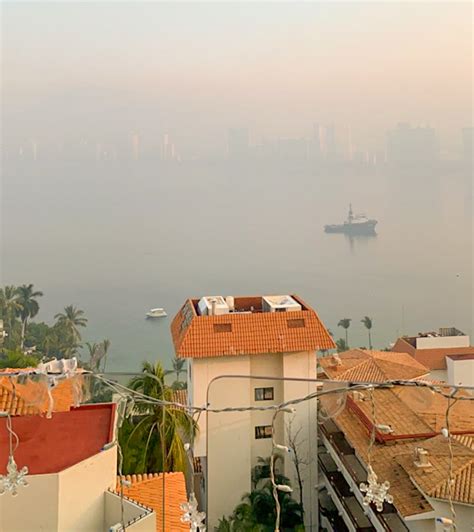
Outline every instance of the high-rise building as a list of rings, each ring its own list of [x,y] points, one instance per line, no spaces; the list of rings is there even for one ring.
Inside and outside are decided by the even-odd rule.
[[[433,164],[439,159],[439,145],[435,130],[430,127],[413,127],[407,123],[399,123],[396,128],[388,132],[387,137],[387,157],[389,163],[405,165]]]
[[[278,296],[226,297],[218,296],[187,300],[172,322],[171,329],[176,355],[188,360],[188,401],[195,405],[207,404],[213,408],[250,404],[256,407],[267,406],[263,411],[246,411],[229,413],[224,416],[208,414],[199,418],[199,432],[194,445],[194,452],[204,469],[204,491],[207,496],[207,523],[210,530],[223,515],[229,515],[240,501],[243,494],[251,490],[251,471],[259,462],[259,457],[269,456],[272,451],[272,433],[279,443],[289,445],[289,433],[285,427],[291,418],[283,413],[274,419],[272,406],[312,393],[315,389],[315,383],[304,380],[316,377],[316,350],[333,348],[335,344],[315,311],[296,296]],[[317,424],[307,422],[316,418],[317,407],[315,400],[296,405],[291,415],[292,428],[300,437],[299,454],[306,465],[303,473],[305,509],[306,530],[317,530],[317,491],[312,488],[318,483],[316,458]],[[294,464],[289,457],[282,459],[284,474],[289,477],[296,492],[298,484]],[[220,378],[223,374],[231,377]]]

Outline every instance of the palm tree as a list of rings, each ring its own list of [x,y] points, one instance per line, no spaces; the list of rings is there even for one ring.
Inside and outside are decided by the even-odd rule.
[[[351,323],[351,319],[349,318],[343,318],[345,319],[341,319],[338,323],[338,327],[343,327],[345,330],[345,340],[347,347],[349,347],[348,338],[348,328],[349,328]]]
[[[15,318],[18,314],[21,309],[20,305],[17,298],[18,296],[16,287],[12,285],[0,288],[0,318],[4,320],[6,330],[10,335],[12,327],[12,323]]]
[[[18,286],[16,290],[17,295],[16,299],[20,307],[19,314],[22,324],[21,332],[20,349],[23,350],[24,345],[24,341],[28,319],[32,318],[38,314],[39,310],[39,305],[36,298],[43,296],[42,291],[35,291],[33,288],[33,284]]]
[[[186,359],[182,358],[175,357],[172,362],[172,369],[166,370],[165,371],[165,375],[171,374],[174,373],[176,374],[176,381],[180,382],[180,374],[182,373],[186,373],[186,367],[185,369]]]
[[[341,338],[336,341],[336,345],[337,351],[338,353],[343,352],[348,350],[348,347],[345,340],[342,338]]]
[[[98,343],[94,342],[95,343],[86,342],[86,347],[88,351],[89,359],[89,365],[91,369],[92,370],[96,370],[100,361],[100,354],[99,350],[100,346]]]
[[[372,350],[371,330],[373,325],[373,322],[371,318],[367,316],[365,316],[361,321],[367,329],[368,331],[369,345],[369,349]]]
[[[170,406],[165,406],[143,403],[136,406],[137,414],[121,429],[124,454],[124,469],[131,473],[142,473],[150,471],[185,471],[188,465],[188,457],[183,444],[194,436],[197,430],[197,424],[185,410]],[[159,361],[154,365],[149,362],[144,362],[142,366],[142,373],[131,380],[129,384],[130,388],[155,399],[173,402],[173,390],[165,384],[165,373]]]
[[[109,339],[104,339],[101,344],[101,348],[103,353],[103,358],[104,362],[103,367],[103,373],[105,373],[106,369],[107,357],[108,351],[110,347],[111,343]]]
[[[274,531],[276,515],[275,501],[273,495],[271,481],[267,479],[265,483],[261,484],[259,488],[254,488],[251,492],[244,495],[241,502],[237,506],[229,518],[223,517],[219,522],[216,530],[219,532],[239,532],[244,531],[259,532]],[[303,513],[300,504],[293,499],[288,493],[280,492],[278,494],[281,510],[281,519],[280,517],[281,530],[304,531],[303,520]],[[288,479],[282,475],[279,475],[279,482],[289,485]]]
[[[57,321],[57,326],[63,326],[71,335],[72,339],[74,343],[79,343],[81,339],[81,335],[78,327],[85,327],[88,321],[86,317],[84,317],[84,311],[77,308],[71,305],[65,307],[64,312],[56,314],[54,317]]]

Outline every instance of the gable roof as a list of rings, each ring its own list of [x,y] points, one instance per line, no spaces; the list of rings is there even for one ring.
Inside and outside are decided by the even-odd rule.
[[[400,353],[360,349],[353,349],[339,354],[340,364],[335,363],[336,359],[332,356],[323,357],[319,359],[319,364],[330,379],[354,382],[371,382],[375,383],[398,379],[407,380],[411,380],[428,374],[429,370],[406,353]]]
[[[199,315],[196,311],[198,300],[188,299],[172,321],[171,330],[175,350],[178,357],[199,358],[222,356],[249,355],[322,350],[334,348],[335,344],[316,312],[296,296],[290,296],[303,306],[301,311],[281,312],[262,312],[261,307],[261,297],[235,297],[236,308],[254,308],[246,312],[236,312],[220,315]]]
[[[122,476],[123,479],[132,483],[129,487],[123,486],[123,494],[129,498],[138,502],[154,510],[156,514],[156,528],[157,532],[171,531],[175,532],[189,532],[189,525],[180,521],[183,513],[180,507],[181,503],[187,502],[187,496],[184,475],[182,472],[165,473],[165,528],[163,531],[163,474],[153,473],[154,474],[132,475]],[[118,479],[116,491],[120,493],[119,479]]]
[[[433,509],[426,497],[431,497],[446,500],[449,495],[447,489],[449,458],[448,440],[439,435],[439,426],[432,424],[433,419],[430,410],[440,411],[444,406],[444,413],[447,405],[447,399],[424,388],[399,386],[392,389],[377,389],[373,390],[376,407],[376,423],[389,425],[394,432],[385,436],[376,431],[376,440],[372,448],[371,457],[372,465],[381,482],[387,480],[391,483],[390,492],[394,498],[394,504],[401,515],[406,517],[431,512]],[[474,435],[474,409],[471,401],[458,401],[450,410],[450,425],[453,436],[453,500],[474,505],[474,455],[472,439]],[[371,402],[358,400],[354,394],[348,393],[346,407],[334,420],[360,458],[367,464],[372,418]],[[429,460],[433,466],[429,471],[418,469],[414,464],[413,454],[416,447],[422,447],[429,452]],[[426,390],[429,395],[415,402],[410,401],[410,396],[406,396],[402,400],[404,390],[410,390],[410,394]],[[369,396],[368,391],[359,392],[366,400]],[[456,431],[467,431],[472,433],[456,435]],[[439,398],[430,403],[429,396]],[[360,411],[353,408],[353,403],[357,404]]]
[[[42,376],[35,376],[29,377],[23,382],[17,377],[2,376],[0,379],[0,410],[4,411],[16,416],[21,415],[28,415],[43,414],[47,412],[49,407],[49,400],[46,380],[42,380]],[[76,376],[60,380],[56,386],[51,390],[53,401],[53,412],[62,412],[69,411],[74,404],[75,391],[75,387],[81,387],[83,378],[80,374]],[[25,372],[25,378],[27,372],[34,370],[36,368],[26,368],[22,369],[14,368],[5,368],[1,372],[12,373]]]
[[[431,370],[439,370],[447,368],[446,361],[446,357],[449,355],[469,356],[474,355],[474,346],[466,347],[440,348],[417,349],[412,345],[403,337],[398,339],[392,349],[397,352],[404,352],[409,354],[417,361]]]
[[[400,455],[396,459],[412,480],[426,495],[438,499],[449,500],[449,479],[450,455],[447,440],[441,435],[422,443],[422,447],[429,452],[428,459],[431,464],[429,471],[418,468],[414,465],[413,456],[408,454]],[[466,504],[474,504],[474,451],[455,441],[452,444],[453,453],[452,466],[452,476],[453,482],[452,497],[453,501]]]
[[[82,461],[100,452],[106,444],[111,442],[113,438],[116,406],[114,403],[84,405],[66,412],[57,412],[49,419],[39,415],[24,415],[16,417],[12,420],[13,429],[19,439],[19,445],[14,455],[19,468],[27,466],[30,474],[36,474],[57,473]],[[0,474],[5,474],[8,457],[8,433],[6,427],[6,418],[0,418]]]

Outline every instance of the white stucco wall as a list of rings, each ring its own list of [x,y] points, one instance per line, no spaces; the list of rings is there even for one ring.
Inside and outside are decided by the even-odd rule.
[[[8,493],[4,494],[0,499],[0,532],[29,532],[33,531],[50,532],[58,530],[58,507],[59,479],[57,474],[49,474],[47,475],[33,475],[28,477],[28,486],[20,489],[17,496],[13,497]]]
[[[416,349],[448,348],[469,347],[470,343],[470,337],[466,335],[464,336],[446,336],[424,337],[416,338]]]
[[[208,495],[208,509],[209,529],[212,530],[222,516],[230,514],[239,502],[243,493],[250,491],[251,447],[251,420],[249,412],[236,412],[232,413],[210,413],[206,416],[202,415],[199,422],[200,432],[195,450],[196,455],[206,456],[207,449],[208,479],[207,485]],[[193,391],[196,404],[205,404],[207,385],[215,376],[229,374],[249,374],[250,364],[248,356],[232,356],[201,360],[194,360],[193,366],[194,374],[194,384]],[[211,386],[209,400],[210,408],[221,408],[229,406],[244,406],[249,403],[250,391],[250,381],[246,379],[216,380]],[[206,450],[206,421],[208,425],[207,434],[208,440]]]
[[[154,511],[143,515],[147,510],[130,501],[125,499],[124,502],[124,521],[126,525],[134,519],[141,517],[137,521],[127,526],[127,531],[132,530],[135,532],[156,532],[156,515]],[[104,515],[103,530],[108,531],[111,526],[121,522],[121,500],[120,496],[114,493],[106,492],[104,495]]]
[[[116,477],[117,451],[115,446],[91,457],[63,471],[59,475],[58,525],[60,530],[65,530],[72,532],[98,530],[103,526],[104,516],[104,493],[110,488],[115,487]]]
[[[121,520],[120,498],[118,504],[111,503],[106,508],[106,498],[113,498],[112,494],[107,494],[107,490],[115,486],[117,451],[115,446],[89,458],[57,474],[33,475],[28,477],[28,486],[20,489],[16,497],[6,494],[0,498],[0,532],[80,532],[102,532]],[[124,505],[126,522],[144,513],[144,509],[126,500]],[[139,531],[156,532],[154,517],[149,517],[145,523],[138,522],[134,525]]]
[[[456,360],[446,356],[447,368],[447,379],[449,384],[468,386],[474,386],[474,359]]]
[[[301,353],[219,357],[192,360],[190,399],[193,404],[205,404],[208,383],[215,377],[221,375],[266,375],[270,379],[224,379],[215,381],[211,386],[209,397],[210,407],[217,408],[232,406],[259,405],[266,406],[309,394],[316,389],[313,383],[275,381],[274,377],[316,378],[316,355],[312,352]],[[266,458],[271,454],[271,439],[255,439],[255,426],[271,425],[273,411],[208,414],[208,422],[203,414],[199,421],[200,433],[195,443],[195,456],[208,456],[208,520],[211,529],[223,515],[229,515],[240,501],[243,494],[251,490],[251,471],[259,456]],[[302,427],[299,437],[299,449],[303,458],[309,465],[303,467],[305,506],[309,530],[317,530],[317,495],[314,487],[317,483],[317,447],[316,400],[296,407],[296,414],[279,414],[275,426],[276,441],[287,443],[285,427],[290,417],[294,417],[293,428],[295,432]],[[274,401],[255,401],[255,388],[274,387]],[[292,461],[286,456],[284,472],[290,479],[295,490],[295,498],[299,501],[295,471]],[[208,447],[206,450],[206,423],[208,423]]]
[[[297,442],[298,453],[307,464],[300,467],[303,479],[303,501],[305,513],[305,526],[307,531],[318,531],[318,496],[316,488],[318,484],[317,453],[317,400],[313,399],[294,406],[296,410],[292,424],[292,432],[296,433],[301,427]],[[316,367],[317,361],[315,352],[287,353],[283,358],[283,371],[285,377],[304,378],[316,378]],[[306,396],[316,391],[317,387],[315,383],[304,382],[284,381],[284,401]],[[299,493],[296,480],[296,473],[292,459],[287,459],[285,463],[285,472],[292,482],[295,500],[299,500]]]

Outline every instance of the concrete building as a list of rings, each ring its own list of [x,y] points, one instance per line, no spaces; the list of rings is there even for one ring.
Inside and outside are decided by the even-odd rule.
[[[30,532],[34,530],[80,532],[101,532],[121,523],[121,499],[113,490],[115,486],[117,458],[117,447],[113,444],[115,427],[115,404],[97,404],[78,407],[66,412],[56,412],[51,419],[37,415],[13,416],[13,429],[20,439],[15,455],[15,460],[19,468],[28,467],[27,487],[20,487],[16,497],[6,494],[0,498],[0,532]],[[155,512],[134,501],[124,500],[124,519],[128,530],[148,532],[156,532]],[[8,457],[8,433],[6,429],[6,418],[0,418],[0,474],[5,474]]]
[[[321,476],[320,499],[321,523],[325,530],[376,531],[432,531],[451,530],[437,521],[452,518],[449,502],[449,486],[450,454],[448,440],[440,434],[445,422],[448,399],[426,388],[401,386],[374,390],[373,396],[376,414],[374,419],[370,391],[348,392],[342,410],[321,424],[320,436],[319,461]],[[474,407],[471,401],[459,401],[450,409],[450,428],[452,436],[452,498],[456,516],[456,530],[471,530],[474,507],[474,487],[472,473],[474,469]],[[413,380],[420,371],[420,364],[408,355],[400,353],[361,352],[354,350],[335,357],[326,357],[321,367],[331,379],[337,379],[336,370],[344,381],[352,370],[362,382],[383,382],[388,379]],[[370,462],[379,482],[390,482],[389,492],[393,497],[393,504],[384,503],[382,511],[378,512],[373,505],[364,506],[360,484],[366,482],[369,459],[369,440],[374,429],[375,441],[371,449]],[[380,365],[384,368],[380,374],[376,369]]]
[[[39,376],[28,378],[26,374],[14,379],[7,376],[0,377],[0,412],[11,416],[13,429],[18,436],[19,443],[14,455],[18,468],[28,467],[27,487],[19,487],[17,496],[13,497],[7,492],[0,500],[0,532],[28,532],[35,530],[66,532],[108,532],[112,530],[122,530],[122,501],[117,476],[117,448],[115,444],[116,403],[73,406],[80,396],[79,391],[85,380],[80,372],[73,377],[63,378],[51,391],[52,406],[48,397],[46,380]],[[127,529],[139,532],[162,532],[170,530],[182,532],[190,528],[181,522],[180,504],[187,501],[186,485],[183,473],[156,474],[123,476],[126,482],[123,488],[123,517]],[[0,475],[5,474],[9,451],[9,444],[5,415],[0,416]],[[1,372],[26,372],[30,370],[6,369]],[[182,402],[182,393],[175,398]]]
[[[316,378],[316,350],[334,348],[334,343],[315,311],[297,296],[224,297],[218,296],[187,300],[173,320],[171,327],[176,356],[188,359],[188,393],[190,405],[207,404],[213,408],[273,405],[312,393],[315,389],[315,383],[283,379]],[[233,413],[210,413],[199,418],[199,435],[195,443],[194,452],[203,471],[204,490],[207,500],[208,525],[210,530],[222,516],[231,514],[243,495],[251,490],[251,470],[257,463],[258,457],[268,457],[271,453],[272,419],[273,411],[245,411]],[[316,444],[317,424],[309,422],[316,419],[316,401],[308,401],[297,406],[294,414],[279,414],[275,423],[275,439],[283,444],[288,440],[287,424],[291,415],[293,431],[301,430],[299,451],[308,464],[304,471],[304,501],[307,530],[317,530],[317,498],[313,488],[317,482]],[[284,462],[284,472],[292,481],[292,486],[296,489],[295,470],[288,456]]]
[[[425,366],[429,368],[431,378],[443,380],[447,379],[447,371],[446,357],[449,355],[467,356],[474,355],[474,346],[470,346],[470,337],[455,327],[447,327],[438,329],[438,332],[433,331],[420,333],[416,336],[405,336],[398,339],[393,347],[393,352],[401,352],[410,354],[416,360]]]

